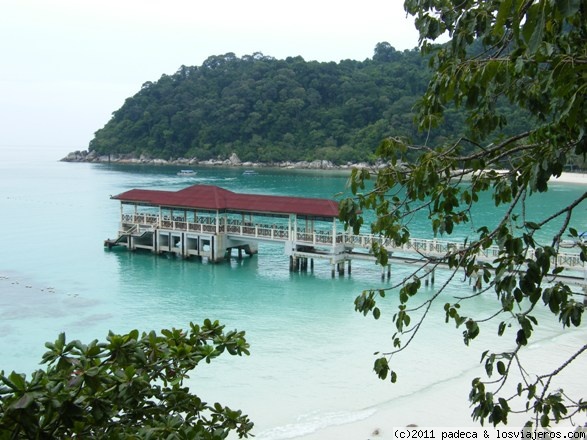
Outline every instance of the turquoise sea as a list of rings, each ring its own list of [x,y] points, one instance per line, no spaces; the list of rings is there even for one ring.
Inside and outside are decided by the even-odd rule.
[[[251,357],[225,357],[195,370],[190,384],[202,398],[242,409],[256,424],[255,433],[259,439],[288,439],[319,432],[326,428],[366,419],[399,399],[407,399],[451,379],[470,376],[477,369],[482,343],[465,348],[459,330],[445,324],[441,305],[432,311],[414,346],[396,359],[400,382],[395,385],[378,380],[372,371],[374,352],[390,348],[393,331],[389,319],[397,299],[388,294],[379,322],[354,312],[353,299],[364,289],[391,285],[380,278],[381,269],[370,263],[354,263],[352,274],[331,278],[329,264],[317,260],[313,273],[291,273],[281,246],[261,245],[258,255],[215,265],[195,260],[184,260],[145,253],[104,250],[103,240],[116,237],[121,206],[109,196],[134,188],[176,190],[195,183],[213,184],[238,192],[333,198],[345,189],[346,175],[311,171],[261,169],[255,176],[242,176],[242,169],[197,168],[197,177],[183,178],[176,175],[178,168],[64,163],[57,161],[69,152],[64,148],[1,147],[0,153],[0,370],[28,372],[37,367],[47,341],[54,340],[61,331],[70,339],[103,339],[109,330],[125,332],[135,328],[145,330],[187,326],[190,321],[199,322],[206,318],[218,319],[228,327],[246,331],[252,352]],[[553,210],[585,191],[583,186],[558,184],[547,194],[535,198],[528,211]],[[554,324],[539,331],[538,343],[546,343],[561,336],[561,328]],[[470,312],[482,314],[491,309],[491,294],[472,300]],[[489,199],[481,208],[480,220],[499,218]],[[413,423],[409,415],[398,411],[390,424],[398,426]],[[469,293],[469,286],[456,282],[446,295]],[[587,210],[582,206],[577,214],[576,227],[587,226]],[[391,283],[402,278],[408,268],[393,266]],[[414,220],[415,235],[430,235],[424,225]],[[422,402],[422,411],[426,410],[439,402]],[[576,338],[587,340],[584,329]],[[438,274],[437,287],[443,280],[443,274]],[[453,398],[466,401],[465,394]],[[489,334],[483,341],[494,341]],[[423,295],[433,294],[430,287]]]

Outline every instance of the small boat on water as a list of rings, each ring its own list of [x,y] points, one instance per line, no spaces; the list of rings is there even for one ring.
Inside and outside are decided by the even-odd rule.
[[[181,170],[178,172],[177,173],[178,176],[194,176],[198,173],[196,171],[187,169],[185,170]]]
[[[256,171],[252,170],[246,170],[241,174],[244,176],[248,176],[257,175],[258,173]]]

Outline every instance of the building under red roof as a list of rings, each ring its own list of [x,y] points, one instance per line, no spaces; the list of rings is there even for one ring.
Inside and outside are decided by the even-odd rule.
[[[301,216],[307,216],[333,218],[338,217],[339,211],[338,204],[335,200],[313,198],[293,197],[236,193],[213,185],[195,185],[176,191],[133,189],[112,197],[123,202],[175,208],[202,209],[202,210],[252,212],[278,214],[295,214]]]

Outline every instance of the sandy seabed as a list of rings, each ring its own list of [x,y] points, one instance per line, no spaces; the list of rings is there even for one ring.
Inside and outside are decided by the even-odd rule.
[[[478,374],[474,376],[467,375],[440,383],[416,395],[399,398],[377,408],[372,416],[356,422],[330,427],[300,438],[306,440],[337,440],[341,439],[358,440],[389,440],[394,438],[393,433],[395,427],[405,427],[412,424],[422,428],[431,427],[480,427],[479,423],[472,420],[470,416],[472,411],[468,399],[472,379],[477,376],[484,377],[481,365]],[[560,355],[564,353],[570,355],[587,340],[587,329],[581,328],[560,336],[546,343],[528,347],[523,355],[529,365],[540,365],[544,367],[539,373],[546,373],[549,366],[554,369],[557,365],[548,365],[548,361],[544,359],[545,354],[555,352]],[[584,355],[572,363],[558,379],[560,381],[550,389],[561,388],[572,391],[574,396],[587,396],[587,382],[584,375],[587,370],[587,362]],[[571,173],[567,172],[550,182],[587,185],[587,173]],[[510,415],[507,427],[522,427],[532,414],[525,415]],[[583,415],[574,420],[579,427],[587,422],[587,417]],[[561,426],[570,426],[569,421]]]
[[[306,440],[338,440],[342,439],[357,440],[392,440],[394,429],[414,425],[420,428],[463,428],[480,427],[479,423],[471,419],[472,408],[469,404],[468,397],[474,377],[485,377],[481,364],[478,371],[439,383],[422,392],[396,399],[377,407],[373,415],[357,422],[330,427],[300,438]],[[571,330],[548,341],[531,344],[522,351],[520,355],[525,365],[540,366],[531,370],[543,374],[556,369],[557,365],[547,358],[548,353],[556,352],[559,360],[563,355],[569,357],[587,341],[587,329],[581,328]],[[584,354],[570,364],[552,383],[550,390],[564,389],[576,398],[587,395],[587,382],[584,375],[587,370],[587,361]],[[507,427],[512,428],[522,427],[532,414],[510,414]],[[575,426],[583,426],[587,421],[585,413],[573,419]],[[513,402],[511,408],[520,407],[524,402],[524,394],[515,407]],[[559,426],[574,429],[568,420]],[[514,377],[510,384],[511,389],[517,385],[518,378]],[[509,396],[515,394],[513,389],[502,395]],[[491,424],[486,421],[485,427],[492,428]]]

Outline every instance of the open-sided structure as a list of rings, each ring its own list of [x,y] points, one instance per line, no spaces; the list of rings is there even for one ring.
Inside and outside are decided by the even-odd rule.
[[[259,242],[283,242],[285,254],[290,256],[293,265],[307,261],[307,254],[330,259],[332,265],[344,262],[344,235],[338,222],[338,204],[335,200],[324,199],[236,193],[216,186],[204,185],[194,185],[177,191],[134,189],[112,197],[121,202],[120,230],[116,239],[106,240],[105,245],[109,247],[121,244],[131,250],[144,249],[157,253],[170,252],[184,257],[199,256],[217,262],[225,258],[233,249],[250,254],[257,252]]]
[[[170,253],[187,258],[195,256],[218,262],[229,256],[233,249],[250,254],[257,253],[260,241],[282,244],[286,255],[290,257],[291,270],[305,269],[317,258],[330,261],[333,277],[336,269],[343,275],[346,261],[350,273],[352,260],[375,260],[370,250],[374,242],[386,249],[390,259],[398,262],[417,261],[426,256],[440,258],[464,246],[464,242],[455,242],[433,239],[411,238],[407,244],[397,245],[389,238],[367,234],[354,235],[344,230],[338,219],[338,204],[335,200],[237,193],[211,185],[195,185],[176,191],[134,189],[112,197],[121,202],[120,227],[117,238],[105,240],[105,247],[124,246],[131,250],[145,249],[155,253]],[[580,272],[566,276],[567,282],[580,285],[587,290],[587,270],[578,252],[560,253],[553,264]],[[478,261],[492,261],[501,254],[497,245],[479,251]],[[387,265],[387,275],[389,279],[391,267]]]

